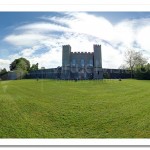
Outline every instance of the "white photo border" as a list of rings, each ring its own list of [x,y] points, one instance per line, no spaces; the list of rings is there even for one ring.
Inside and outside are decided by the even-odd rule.
[[[0,2],[0,12],[46,12],[77,11],[87,11],[116,12],[146,12],[150,11],[150,1],[146,0],[128,0],[124,1],[118,0],[78,0],[64,0],[64,2],[62,2],[62,0],[30,0],[23,1],[19,0],[6,0],[2,2]],[[89,139],[0,139],[0,146],[27,146],[25,145],[32,146],[43,146],[41,145],[48,146],[96,146],[146,146],[150,146],[150,139],[119,139],[120,138],[112,139],[98,139],[92,138],[94,139],[87,138]]]

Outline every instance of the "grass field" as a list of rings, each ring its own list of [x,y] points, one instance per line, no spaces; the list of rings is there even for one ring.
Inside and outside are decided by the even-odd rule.
[[[42,80],[37,81],[35,80],[18,80],[14,81],[0,81],[0,138],[150,138],[150,81],[128,80],[124,80],[120,81],[116,80],[92,81],[80,81],[76,82],[72,81]]]

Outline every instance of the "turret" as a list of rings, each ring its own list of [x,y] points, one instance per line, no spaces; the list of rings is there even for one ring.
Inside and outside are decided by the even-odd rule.
[[[70,66],[70,60],[71,50],[71,46],[69,45],[64,45],[62,48],[62,65],[63,67]]]
[[[62,79],[69,79],[70,77],[70,64],[71,50],[71,46],[69,45],[65,45],[63,46],[62,47]]]
[[[102,65],[101,49],[101,45],[93,45],[94,51],[94,78],[97,79],[102,79],[103,78]]]
[[[94,48],[94,67],[102,68],[102,64],[101,53],[101,45],[95,45],[93,46]]]

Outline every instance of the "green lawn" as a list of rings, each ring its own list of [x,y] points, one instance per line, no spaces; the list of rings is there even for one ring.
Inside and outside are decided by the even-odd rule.
[[[124,80],[120,81],[116,80],[92,81],[80,81],[76,82],[72,81],[42,80],[37,81],[35,80],[18,80],[14,81],[0,81],[0,138],[150,138],[150,81],[128,80]]]

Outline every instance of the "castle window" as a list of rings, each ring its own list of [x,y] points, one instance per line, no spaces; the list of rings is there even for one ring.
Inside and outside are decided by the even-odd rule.
[[[74,58],[72,61],[72,66],[75,66],[76,64],[76,60]]]
[[[81,65],[83,68],[85,64],[84,63],[84,59],[81,59]]]
[[[89,66],[93,66],[93,60],[91,59],[89,63]]]
[[[97,73],[99,76],[99,71]]]

